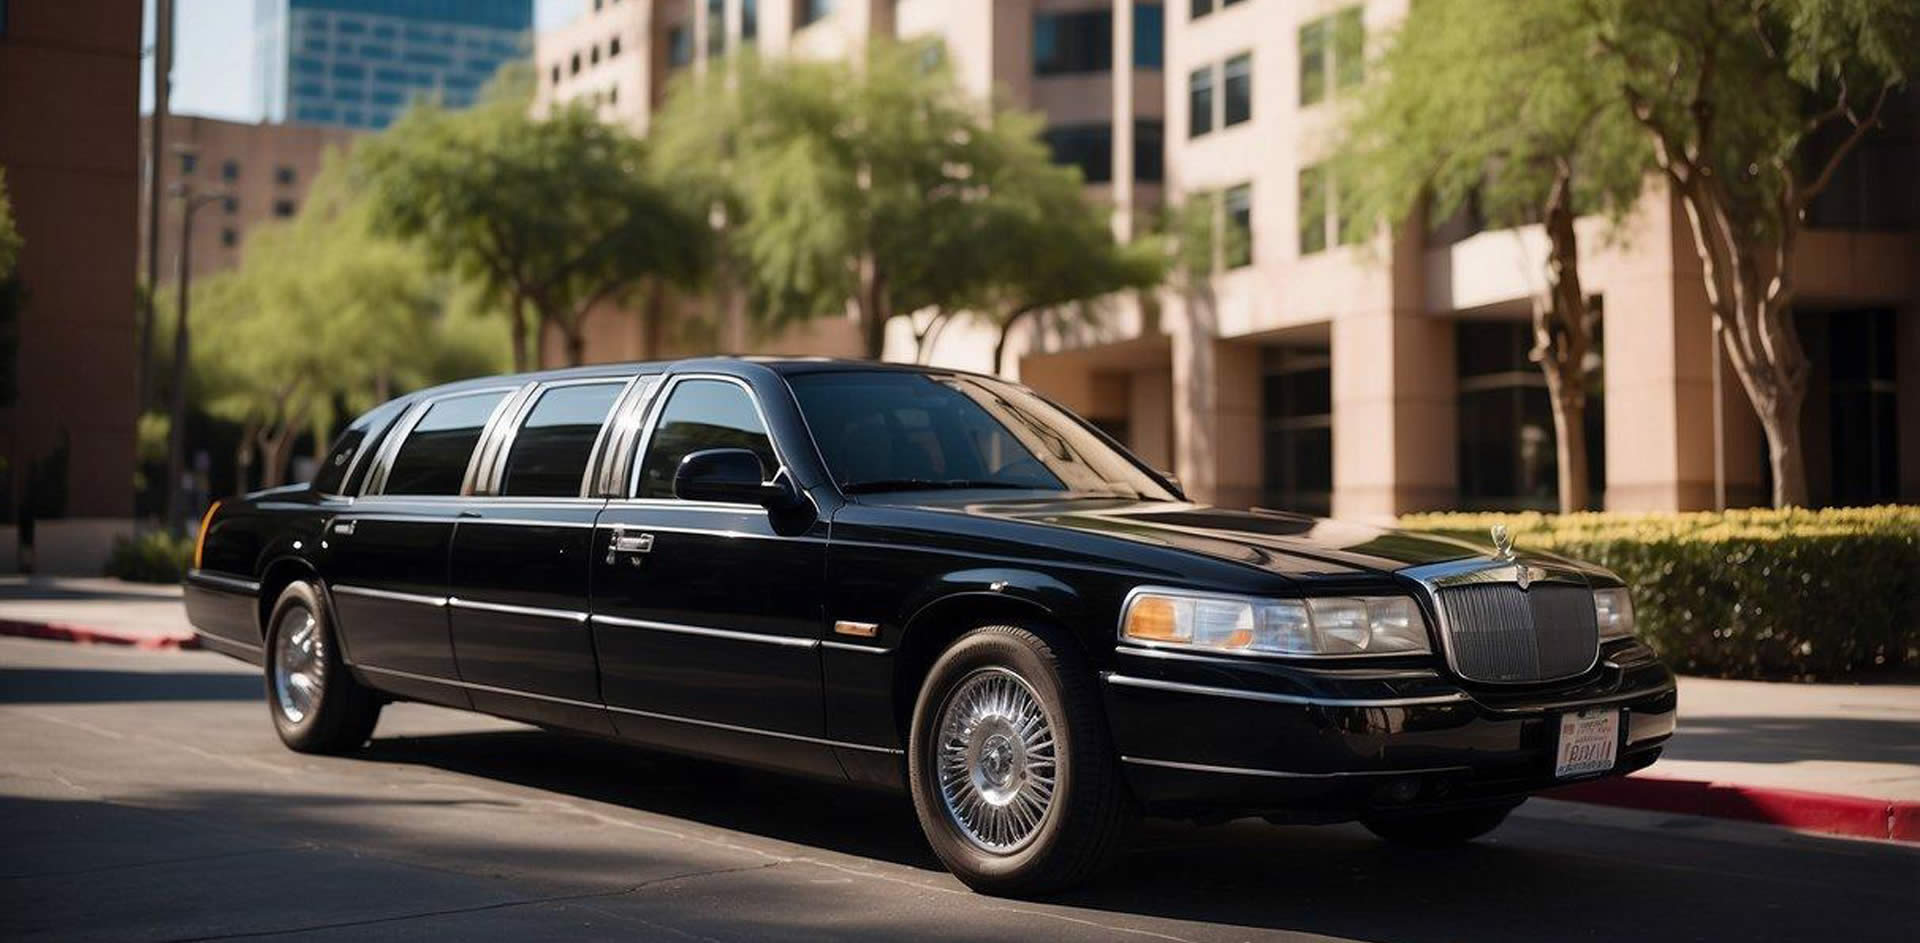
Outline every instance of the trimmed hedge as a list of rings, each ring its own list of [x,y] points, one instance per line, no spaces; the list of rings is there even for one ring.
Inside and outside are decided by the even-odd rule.
[[[104,569],[105,575],[133,582],[178,583],[183,579],[191,564],[194,542],[192,538],[175,538],[163,531],[150,531],[130,539],[122,538],[115,540]]]
[[[1489,527],[1504,522],[1519,548],[1546,551],[1601,564],[1618,573],[1632,588],[1640,636],[1682,673],[1738,678],[1815,680],[1901,665],[1920,665],[1920,506],[1883,506],[1812,511],[1803,509],[1651,514],[1423,514],[1404,517],[1400,525],[1411,530],[1444,533],[1490,545]]]

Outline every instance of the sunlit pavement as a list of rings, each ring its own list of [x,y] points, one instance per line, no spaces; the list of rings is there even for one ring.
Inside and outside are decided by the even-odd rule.
[[[1706,820],[1536,801],[1490,839],[1459,852],[1419,853],[1387,848],[1356,827],[1279,828],[1252,821],[1211,828],[1156,822],[1107,883],[1043,903],[974,896],[936,867],[903,798],[677,760],[461,713],[407,704],[389,709],[369,750],[351,758],[310,758],[285,751],[273,735],[253,673],[208,653],[146,653],[0,638],[0,939],[178,940],[289,935],[303,939],[448,937],[477,940],[646,938],[1237,939],[1268,935],[1376,940],[1630,939],[1907,939],[1920,919],[1920,849]]]

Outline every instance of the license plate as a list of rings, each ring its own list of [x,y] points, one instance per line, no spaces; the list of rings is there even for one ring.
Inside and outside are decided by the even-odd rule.
[[[1601,772],[1614,768],[1617,757],[1621,715],[1619,710],[1604,710],[1561,715],[1555,771],[1556,778],[1565,778]]]

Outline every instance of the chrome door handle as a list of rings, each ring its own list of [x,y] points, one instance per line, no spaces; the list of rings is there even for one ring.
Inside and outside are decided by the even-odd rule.
[[[352,536],[356,527],[356,522],[351,520],[345,521],[336,521],[332,526],[333,533],[339,536]]]
[[[608,564],[615,563],[618,553],[641,554],[650,552],[653,542],[653,535],[649,533],[629,533],[623,528],[615,527],[608,545],[606,560]]]

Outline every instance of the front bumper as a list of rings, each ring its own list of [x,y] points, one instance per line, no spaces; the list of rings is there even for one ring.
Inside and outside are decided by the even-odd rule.
[[[1595,669],[1569,682],[1516,690],[1460,686],[1428,667],[1334,670],[1164,655],[1123,647],[1116,652],[1114,669],[1101,674],[1111,728],[1134,794],[1154,813],[1208,818],[1255,814],[1301,821],[1334,821],[1383,812],[1507,802],[1555,785],[1630,772],[1652,763],[1675,728],[1677,697],[1673,674],[1642,644],[1631,641],[1607,644]],[[1593,707],[1623,710],[1618,764],[1605,773],[1561,781],[1553,776],[1559,717]]]

